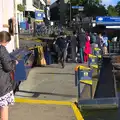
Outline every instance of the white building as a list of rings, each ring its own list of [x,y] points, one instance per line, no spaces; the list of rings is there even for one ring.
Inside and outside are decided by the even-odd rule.
[[[46,6],[45,0],[26,0],[26,11],[33,11],[33,12],[38,9],[43,10],[44,10],[45,4]]]
[[[14,0],[0,0],[0,31],[3,31],[4,30],[9,32],[9,27],[8,20],[10,19],[14,19],[16,21],[17,20],[16,17],[17,14],[16,13],[17,10],[16,9],[17,5],[16,7],[16,1]],[[17,32],[18,34],[17,23],[18,22],[15,22],[14,27],[15,28],[16,28],[14,32],[15,33],[17,34],[13,34],[11,37],[11,40],[7,46],[6,47],[9,52],[11,52],[17,48],[19,48],[19,43],[18,36]]]
[[[38,9],[43,10],[44,10],[45,4],[46,6],[45,0],[16,0],[17,5],[20,4],[25,6],[25,11],[29,11],[33,12]],[[19,12],[21,11],[17,10],[17,18],[19,22],[23,22],[24,19],[23,14],[24,16],[24,12]]]
[[[23,12],[20,12],[18,9],[17,12],[17,19],[19,22],[23,22]],[[19,4],[23,5],[23,0],[16,0],[17,6]]]

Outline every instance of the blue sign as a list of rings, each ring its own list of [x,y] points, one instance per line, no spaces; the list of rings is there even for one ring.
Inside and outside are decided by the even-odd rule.
[[[43,20],[44,14],[44,12],[39,11],[35,11],[35,19],[38,20]]]
[[[112,23],[110,24],[114,23],[112,24],[119,23],[120,25],[120,17],[111,17],[107,16],[103,17],[101,16],[97,16],[96,18],[96,22],[99,23],[109,24]]]
[[[78,79],[81,80],[92,80],[92,70],[88,71],[83,70],[79,70]]]
[[[82,6],[72,6],[72,9],[84,9],[84,7]]]

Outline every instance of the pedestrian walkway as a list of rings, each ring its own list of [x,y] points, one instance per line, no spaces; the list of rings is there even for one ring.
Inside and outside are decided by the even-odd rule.
[[[53,101],[47,100],[49,101],[44,100],[40,100],[24,99],[18,98],[16,99],[17,103],[14,105],[16,106],[10,107],[10,116],[9,114],[10,120],[34,120],[32,119],[37,120],[49,120],[47,119],[51,120],[53,119],[56,120],[83,120],[83,118],[75,104],[71,102],[59,101]]]
[[[77,64],[74,64],[68,63],[64,69],[63,68],[62,70],[60,65],[52,65],[45,67],[41,67],[33,68],[30,72],[27,80],[22,83],[20,87],[20,91],[17,93],[16,94],[16,101],[20,103],[16,103],[15,106],[11,107],[10,110],[10,120],[20,120],[18,119],[27,120],[52,120],[82,120],[82,116],[74,103],[77,99],[77,89],[75,86],[74,78],[75,79],[74,73],[74,69],[76,65]],[[81,84],[81,91],[84,86],[84,84]],[[31,99],[34,99],[32,102]]]
[[[31,70],[27,80],[22,83],[20,87],[20,93],[19,91],[16,95],[16,97],[28,97],[35,98],[43,100],[51,100],[68,101],[72,101],[72,100],[77,98],[77,88],[75,86],[75,81],[74,83],[75,78],[74,73],[74,69],[76,65],[77,64],[72,64],[68,63],[65,68],[66,69],[61,69],[61,66],[59,65],[52,65],[45,67],[40,67],[34,68]],[[81,91],[84,86],[84,84],[81,84]]]

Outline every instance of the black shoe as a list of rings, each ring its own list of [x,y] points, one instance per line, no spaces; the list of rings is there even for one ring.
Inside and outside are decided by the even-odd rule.
[[[61,62],[62,68],[66,67],[65,66],[65,63],[63,62]]]

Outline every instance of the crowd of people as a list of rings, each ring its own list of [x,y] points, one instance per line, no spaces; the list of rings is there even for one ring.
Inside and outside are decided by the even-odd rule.
[[[67,49],[70,43],[71,55],[72,62],[85,63],[89,60],[88,59],[89,54],[93,54],[93,51],[95,47],[100,48],[103,54],[107,54],[108,52],[108,38],[105,32],[101,33],[88,32],[83,30],[82,28],[78,33],[74,31],[73,30],[73,35],[70,37],[66,37],[66,35],[62,32],[61,31],[60,36],[58,36],[54,43],[55,49],[57,51],[58,55],[58,62],[62,62],[61,63],[64,69],[64,61],[66,60],[67,54]]]

